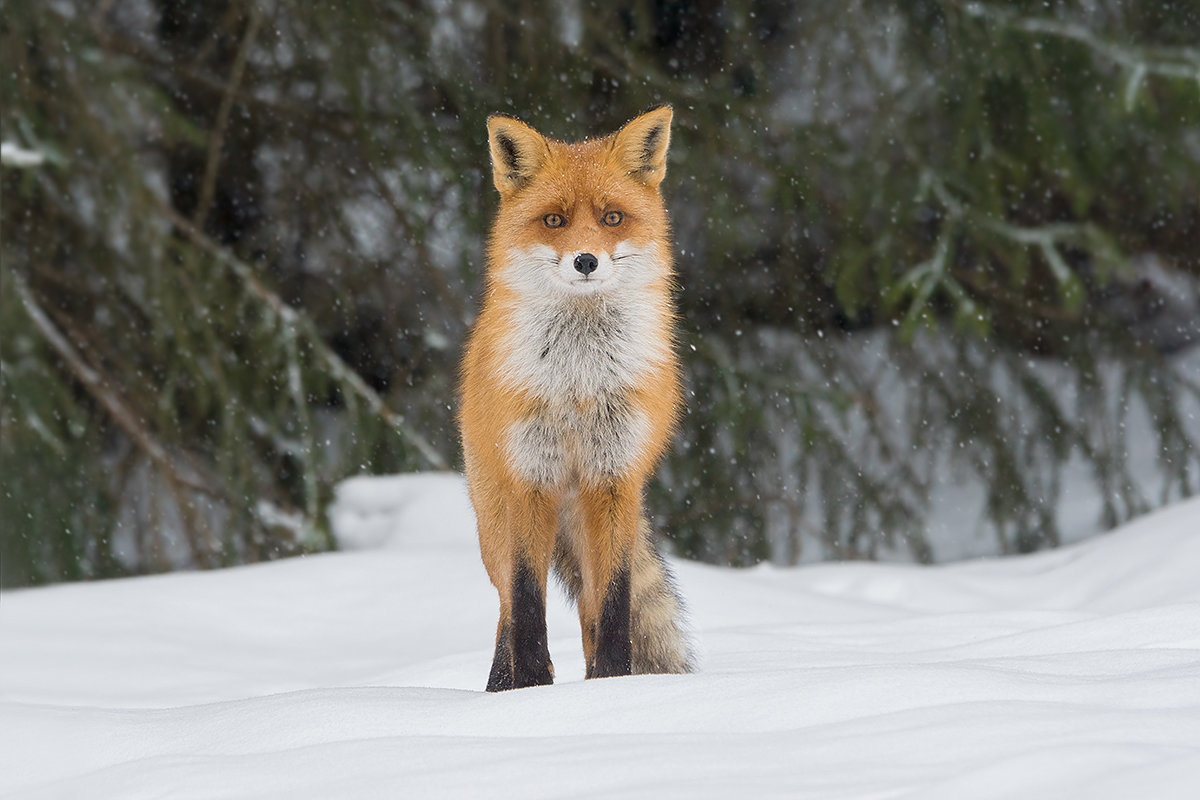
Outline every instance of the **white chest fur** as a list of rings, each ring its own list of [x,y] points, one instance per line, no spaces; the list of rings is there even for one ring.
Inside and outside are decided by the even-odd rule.
[[[619,476],[637,461],[650,433],[648,419],[643,413],[611,398],[604,398],[599,402],[578,407],[550,405],[539,408],[534,415],[511,426],[505,443],[510,466],[525,480],[536,485],[558,486],[575,476],[586,480],[599,481]]]
[[[572,476],[600,479],[619,475],[637,461],[649,437],[649,418],[629,402],[630,391],[652,370],[666,363],[671,356],[662,308],[638,281],[628,280],[613,290],[588,296],[574,296],[555,291],[528,292],[511,314],[499,378],[504,385],[533,395],[537,403],[532,415],[510,426],[505,445],[510,466],[527,481],[543,485],[558,485]]]
[[[601,395],[623,393],[663,359],[661,333],[648,328],[645,310],[611,302],[604,298],[568,298],[566,302],[518,312],[502,376],[505,384],[527,391],[548,402],[589,401]]]

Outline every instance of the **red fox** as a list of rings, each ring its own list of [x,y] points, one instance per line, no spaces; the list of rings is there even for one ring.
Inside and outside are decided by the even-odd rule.
[[[548,684],[554,681],[545,620],[546,579],[551,565],[578,608],[587,678],[692,671],[692,658],[681,620],[682,604],[643,512],[642,489],[669,442],[681,403],[679,367],[674,350],[673,271],[668,219],[660,188],[665,172],[673,110],[667,105],[641,115],[610,136],[572,144],[551,140],[514,118],[494,115],[487,120],[493,179],[501,201],[489,239],[484,301],[466,347],[462,369],[459,418],[470,497],[476,513],[482,558],[501,604],[488,692]]]

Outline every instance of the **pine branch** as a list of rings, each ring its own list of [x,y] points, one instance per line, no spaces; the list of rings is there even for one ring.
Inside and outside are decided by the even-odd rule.
[[[963,9],[968,15],[994,20],[1013,30],[1036,35],[1056,37],[1081,43],[1097,55],[1122,67],[1129,72],[1124,97],[1126,108],[1132,108],[1138,92],[1147,75],[1194,81],[1200,88],[1200,47],[1129,47],[1103,39],[1081,24],[1042,17],[1025,17],[987,4],[971,2],[964,5]]]
[[[61,358],[71,373],[137,447],[162,471],[176,498],[180,512],[189,523],[183,526],[194,556],[201,561],[211,561],[213,549],[201,541],[199,534],[201,527],[189,512],[189,506],[179,491],[183,488],[217,499],[228,500],[215,482],[200,477],[201,472],[194,463],[182,464],[145,427],[105,376],[87,362],[42,308],[22,275],[14,271],[12,277],[16,292],[28,316],[42,337]]]
[[[262,283],[254,274],[254,270],[211,239],[174,209],[160,202],[160,211],[187,239],[232,271],[255,297],[264,303],[275,315],[281,325],[303,335],[335,379],[349,387],[350,391],[366,403],[367,407],[417,450],[431,467],[443,470],[449,469],[449,465],[431,443],[406,421],[405,417],[390,410],[380,396],[348,365],[329,347],[306,316],[298,312]]]

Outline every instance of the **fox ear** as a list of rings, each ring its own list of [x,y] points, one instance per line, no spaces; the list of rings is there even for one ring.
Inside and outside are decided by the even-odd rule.
[[[547,141],[531,127],[513,118],[494,114],[487,121],[494,185],[501,195],[507,195],[517,191],[527,185],[542,166],[548,153]]]
[[[664,105],[639,116],[625,125],[615,136],[612,147],[613,156],[627,173],[651,187],[657,187],[665,176],[667,151],[670,139],[670,129],[673,113],[670,105]]]

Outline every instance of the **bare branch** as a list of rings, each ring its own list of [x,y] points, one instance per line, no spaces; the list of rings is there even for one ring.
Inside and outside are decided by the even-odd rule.
[[[209,136],[206,164],[194,217],[194,223],[198,228],[203,229],[215,192],[216,182],[226,130],[238,87],[242,80],[249,52],[262,22],[262,13],[257,5],[252,5],[245,33],[239,46],[221,102],[213,129]]]

